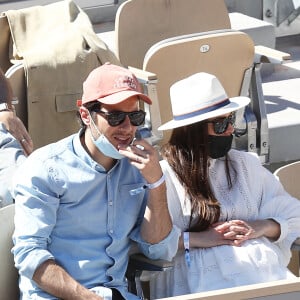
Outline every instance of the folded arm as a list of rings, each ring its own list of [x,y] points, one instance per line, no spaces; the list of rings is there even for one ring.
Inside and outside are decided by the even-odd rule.
[[[190,248],[206,248],[223,245],[227,245],[240,246],[243,242],[247,240],[254,239],[264,236],[272,240],[277,240],[280,235],[280,225],[275,221],[271,219],[264,220],[258,220],[247,222],[240,220],[234,220],[223,222],[219,222],[213,225],[205,231],[199,232],[190,232]],[[181,236],[179,243],[179,247],[183,250],[183,240]]]

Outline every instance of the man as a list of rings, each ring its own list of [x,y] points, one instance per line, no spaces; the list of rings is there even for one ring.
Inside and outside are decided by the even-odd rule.
[[[11,195],[11,182],[15,171],[17,167],[25,158],[24,152],[27,154],[31,153],[33,149],[33,143],[27,131],[22,122],[14,113],[12,103],[12,91],[8,81],[0,68],[0,183],[1,181],[0,190],[0,207],[2,207],[13,203],[13,199]]]
[[[15,184],[16,215],[13,252],[16,266],[19,270],[20,278],[21,299],[112,299],[130,299],[136,297],[127,291],[125,273],[128,261],[128,252],[132,241],[136,241],[143,252],[151,258],[170,258],[174,255],[173,250],[178,243],[179,233],[172,225],[167,206],[165,182],[156,150],[144,140],[134,140],[137,127],[143,123],[145,115],[139,108],[139,100],[151,104],[151,100],[142,93],[136,77],[126,69],[107,63],[91,72],[83,85],[83,96],[80,102],[79,114],[83,127],[79,133],[35,151],[22,165],[18,172]]]

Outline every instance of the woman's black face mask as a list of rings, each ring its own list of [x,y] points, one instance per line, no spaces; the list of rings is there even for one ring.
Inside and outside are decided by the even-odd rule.
[[[231,148],[233,137],[233,135],[223,136],[213,135],[209,135],[208,138],[208,149],[209,153],[208,153],[211,158],[216,159],[225,156]]]

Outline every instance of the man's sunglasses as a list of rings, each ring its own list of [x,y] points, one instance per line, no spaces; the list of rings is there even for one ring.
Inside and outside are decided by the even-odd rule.
[[[214,132],[217,134],[221,134],[225,132],[228,128],[229,124],[233,125],[234,126],[236,118],[236,114],[235,113],[231,113],[228,117],[215,119],[216,120],[207,121],[207,123],[211,123],[213,124]]]
[[[93,108],[92,110],[104,116],[108,122],[109,125],[114,127],[119,125],[124,122],[124,121],[127,115],[130,119],[130,123],[134,126],[139,126],[143,124],[144,122],[146,113],[142,110],[129,112],[116,111],[112,112],[107,112],[101,111],[101,108]]]

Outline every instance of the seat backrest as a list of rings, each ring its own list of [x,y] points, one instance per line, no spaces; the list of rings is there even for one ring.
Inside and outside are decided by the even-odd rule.
[[[160,41],[178,36],[220,30],[228,30],[232,29],[227,7],[224,0],[128,0],[121,5],[117,11],[115,23],[115,49],[117,57],[124,66],[132,66],[141,69],[144,63],[144,69],[157,75],[159,86],[157,90],[158,101],[168,105],[165,98],[161,99],[161,81],[166,79],[158,74],[155,69],[145,69],[145,55],[150,48]],[[247,72],[243,86],[236,84],[240,91],[240,95],[250,95],[252,100],[250,105],[245,108],[245,114],[243,119],[242,111],[238,113],[237,123],[240,125],[238,135],[244,134],[239,139],[235,139],[233,144],[235,148],[257,153],[263,163],[268,162],[269,154],[268,123],[261,85],[260,71],[258,65],[252,64],[252,70]],[[224,59],[219,58],[219,60],[209,61],[216,66],[209,67],[207,71],[211,70],[224,84],[224,78],[231,80],[232,71],[231,67],[225,69],[222,65]],[[173,59],[172,64],[176,65],[179,60],[184,61],[198,60],[186,51],[184,45],[177,56],[172,55]],[[168,77],[172,73],[165,64],[164,59],[157,62],[164,67]],[[170,115],[170,109],[162,110],[161,111],[162,121],[165,121],[164,115]],[[229,52],[220,43],[220,51]],[[225,85],[226,92],[231,95],[231,90]],[[193,68],[194,73],[205,70]],[[164,88],[168,92],[168,83]],[[218,67],[218,73],[213,72]],[[238,54],[236,61],[240,60]],[[169,139],[164,138],[163,143]],[[235,84],[233,79],[231,85]],[[164,132],[165,137],[169,135]],[[223,58],[228,59],[224,54]]]
[[[125,66],[130,66],[138,68],[142,68],[144,57],[149,48],[157,42],[170,37],[212,30],[227,29],[231,28],[228,12],[224,0],[171,0],[130,0],[123,3],[119,8],[116,15],[115,24],[116,49],[117,55],[121,63]]]
[[[17,105],[15,105],[16,112],[17,116],[21,119],[26,128],[28,128],[28,116],[27,99],[27,95],[26,80],[24,67],[22,62],[18,62],[10,67],[6,72],[5,75],[13,88],[14,97],[17,101]]]
[[[248,89],[244,88],[245,83],[244,78],[246,72],[252,65],[254,54],[254,45],[252,40],[246,33],[230,30],[216,31],[196,34],[180,36],[162,41],[156,44],[150,48],[145,57],[143,69],[156,74],[158,79],[157,86],[157,93],[160,114],[162,124],[172,119],[172,113],[169,94],[170,86],[177,81],[198,72],[207,72],[215,75],[220,80],[226,91],[229,97],[239,96],[246,93]],[[164,132],[164,137],[162,144],[168,140],[170,133]]]
[[[0,66],[3,72],[5,73],[7,69],[11,66],[10,59],[10,42],[11,38],[9,25],[6,17],[1,15],[0,18]]]
[[[298,161],[283,166],[279,168],[274,171],[274,175],[276,175],[282,184],[284,188],[289,194],[298,199],[300,199],[299,179],[300,173],[300,161]],[[288,266],[288,267],[295,275],[299,276],[299,261],[300,253],[296,251],[292,251],[292,257]]]
[[[299,177],[300,175],[300,161],[298,161],[283,166],[274,171],[274,173],[279,179],[286,191],[294,197],[300,199]]]
[[[13,256],[11,252],[12,244],[12,236],[14,228],[14,216],[15,208],[13,203],[11,205],[0,208],[0,255],[1,259],[0,268],[0,298],[2,299],[17,300],[19,296],[18,281],[18,274],[16,269],[14,266]]]

